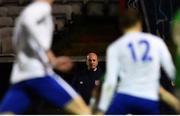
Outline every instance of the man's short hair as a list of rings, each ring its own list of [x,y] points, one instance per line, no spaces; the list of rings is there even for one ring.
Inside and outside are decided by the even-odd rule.
[[[120,15],[119,20],[119,24],[121,31],[125,31],[124,30],[129,28],[133,26],[138,22],[141,22],[141,16],[139,12],[137,10],[133,9],[128,9],[128,10]]]

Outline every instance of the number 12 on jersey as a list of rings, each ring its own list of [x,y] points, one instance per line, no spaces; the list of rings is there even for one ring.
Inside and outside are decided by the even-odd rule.
[[[136,50],[133,43],[129,43],[128,46],[129,49],[133,60],[134,62],[141,61],[143,62],[152,61],[152,58],[149,53],[150,51],[150,45],[148,41],[146,40],[140,40],[138,43],[139,46],[145,46],[144,52],[143,53],[140,59],[137,58],[137,55]]]

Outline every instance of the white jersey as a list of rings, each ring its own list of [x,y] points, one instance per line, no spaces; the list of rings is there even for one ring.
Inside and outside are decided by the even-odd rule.
[[[162,39],[153,35],[140,32],[129,32],[110,45],[107,51],[107,64],[106,68],[107,68],[106,76],[102,91],[101,98],[99,105],[99,109],[106,111],[111,101],[111,99],[116,88],[117,85],[117,91],[117,92],[136,97],[143,98],[155,101],[159,100],[159,91],[160,83],[159,85],[160,73],[160,69],[161,65],[162,67],[170,78],[174,80],[175,74],[175,68],[170,54],[167,47]],[[118,77],[120,78],[120,82],[117,84]]]
[[[52,69],[49,63],[48,57],[46,52],[49,50],[52,42],[53,26],[52,18],[51,13],[51,6],[47,3],[40,1],[38,2],[34,2],[27,7],[26,7],[17,20],[15,29],[13,37],[13,43],[17,54],[15,63],[14,63],[12,72],[11,77],[11,82],[14,83],[34,78],[42,77],[46,75],[47,73],[51,73]]]

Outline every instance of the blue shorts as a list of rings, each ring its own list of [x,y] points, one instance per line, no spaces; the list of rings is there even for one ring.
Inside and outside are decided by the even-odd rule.
[[[121,115],[130,114],[141,115],[139,114],[149,115],[156,114],[156,115],[160,114],[159,106],[159,102],[141,98],[128,95],[119,93],[115,95],[113,100],[112,101],[110,106],[106,113],[106,114],[110,115],[108,114],[115,115],[113,114],[119,115],[117,114]]]
[[[0,111],[1,113],[6,112],[11,112],[17,114],[21,114],[25,112],[28,108],[29,107],[31,102],[30,95],[29,93],[32,92],[58,107],[63,107],[75,97],[78,95],[66,82],[56,75],[57,76],[48,76],[41,78],[37,78],[25,81],[12,85],[5,96],[0,106]]]

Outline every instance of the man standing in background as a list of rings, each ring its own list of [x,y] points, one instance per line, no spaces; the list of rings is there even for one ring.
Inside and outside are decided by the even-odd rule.
[[[88,53],[88,55],[86,57],[86,62],[87,68],[85,68],[85,69],[81,71],[77,71],[77,74],[75,74],[74,80],[72,84],[72,85],[75,89],[83,98],[87,104],[89,104],[93,89],[100,84],[100,79],[102,75],[103,77],[104,72],[102,70],[98,65],[98,57],[96,53]]]

